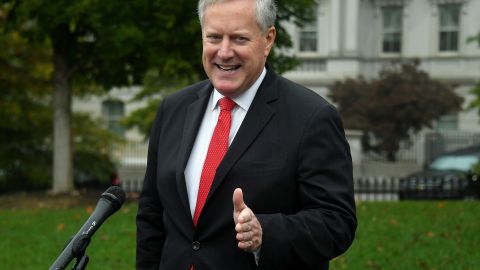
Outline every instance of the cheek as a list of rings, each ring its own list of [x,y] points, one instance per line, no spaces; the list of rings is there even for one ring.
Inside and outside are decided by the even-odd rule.
[[[210,60],[215,57],[216,51],[212,46],[208,46],[204,45],[203,52],[203,56],[202,56],[204,61],[207,60],[207,61]]]
[[[255,61],[260,61],[264,56],[266,50],[267,50],[266,46],[262,46],[265,44],[258,43],[260,44],[255,44],[255,46],[252,46],[248,52],[248,57],[254,60]]]
[[[251,62],[252,60],[255,61],[255,50],[253,50],[253,48],[249,47],[251,48],[243,48],[237,49],[235,50],[235,54],[237,58],[244,62]]]

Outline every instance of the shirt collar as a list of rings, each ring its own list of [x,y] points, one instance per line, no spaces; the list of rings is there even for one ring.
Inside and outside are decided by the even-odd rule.
[[[262,82],[266,75],[266,68],[264,67],[262,72],[259,77],[250,88],[245,91],[238,96],[237,96],[231,99],[240,107],[247,112]],[[224,97],[218,90],[214,88],[213,94],[212,97],[211,109],[213,112],[217,106],[219,100]]]

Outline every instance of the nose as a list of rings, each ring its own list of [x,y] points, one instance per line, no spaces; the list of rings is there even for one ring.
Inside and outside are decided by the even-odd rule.
[[[220,45],[220,47],[218,51],[218,57],[220,57],[222,59],[228,59],[233,57],[234,53],[232,46],[232,44],[228,38],[226,36],[222,41]]]

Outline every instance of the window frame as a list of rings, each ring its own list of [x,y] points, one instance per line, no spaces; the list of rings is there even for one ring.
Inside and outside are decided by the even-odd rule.
[[[442,3],[437,5],[438,13],[438,19],[437,44],[436,44],[438,52],[441,54],[456,54],[460,52],[461,30],[461,21],[462,3]],[[456,26],[450,25],[446,26],[442,26],[442,21],[443,9],[448,6],[456,6],[457,17]],[[444,33],[456,33],[456,39],[454,49],[442,49],[442,40],[443,42],[442,35]]]
[[[380,22],[381,26],[380,27],[381,31],[380,46],[380,54],[383,56],[398,56],[402,54],[403,50],[403,32],[403,28],[404,19],[403,21],[404,5],[386,5],[380,7],[381,18]],[[390,29],[386,30],[385,25],[385,10],[398,10],[400,17],[400,21],[399,25],[397,29]],[[386,40],[385,36],[387,35],[398,34],[398,47],[399,47],[398,51],[385,51],[385,44]]]
[[[102,102],[102,116],[104,120],[106,129],[115,134],[121,137],[125,137],[125,129],[120,123],[121,119],[125,116],[125,102],[115,99],[109,99]],[[114,107],[119,105],[121,106],[120,113],[112,113]]]
[[[302,26],[303,27],[297,26],[297,45],[296,52],[301,56],[318,56],[320,47],[319,36],[319,5],[318,3],[314,5],[312,11],[314,16],[314,20]],[[302,41],[302,35],[305,33],[309,33],[314,35],[314,37],[310,37],[310,41],[314,41],[314,45],[315,49],[313,50],[302,50],[302,44],[304,44]]]
[[[436,121],[434,130],[441,132],[444,131],[458,131],[459,129],[459,117],[458,113],[448,113],[441,116]]]

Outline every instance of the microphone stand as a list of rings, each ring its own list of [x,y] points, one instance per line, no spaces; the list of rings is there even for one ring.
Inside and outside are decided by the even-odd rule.
[[[89,257],[86,253],[86,249],[90,242],[90,241],[91,240],[86,237],[80,237],[73,243],[72,248],[72,254],[76,261],[72,269],[73,270],[85,270],[87,265],[89,261]],[[72,237],[67,243],[64,248],[64,250],[73,239],[73,235]]]
[[[72,269],[73,270],[85,270],[87,265],[89,261],[89,257],[85,253],[80,257],[78,257],[76,262]]]
[[[90,238],[86,237],[88,236],[83,235],[83,236],[76,239],[72,246],[72,252],[73,256],[77,259],[75,264],[72,269],[73,270],[85,270],[87,265],[89,261],[89,258],[87,254],[86,256],[86,249],[88,246],[90,242]]]

